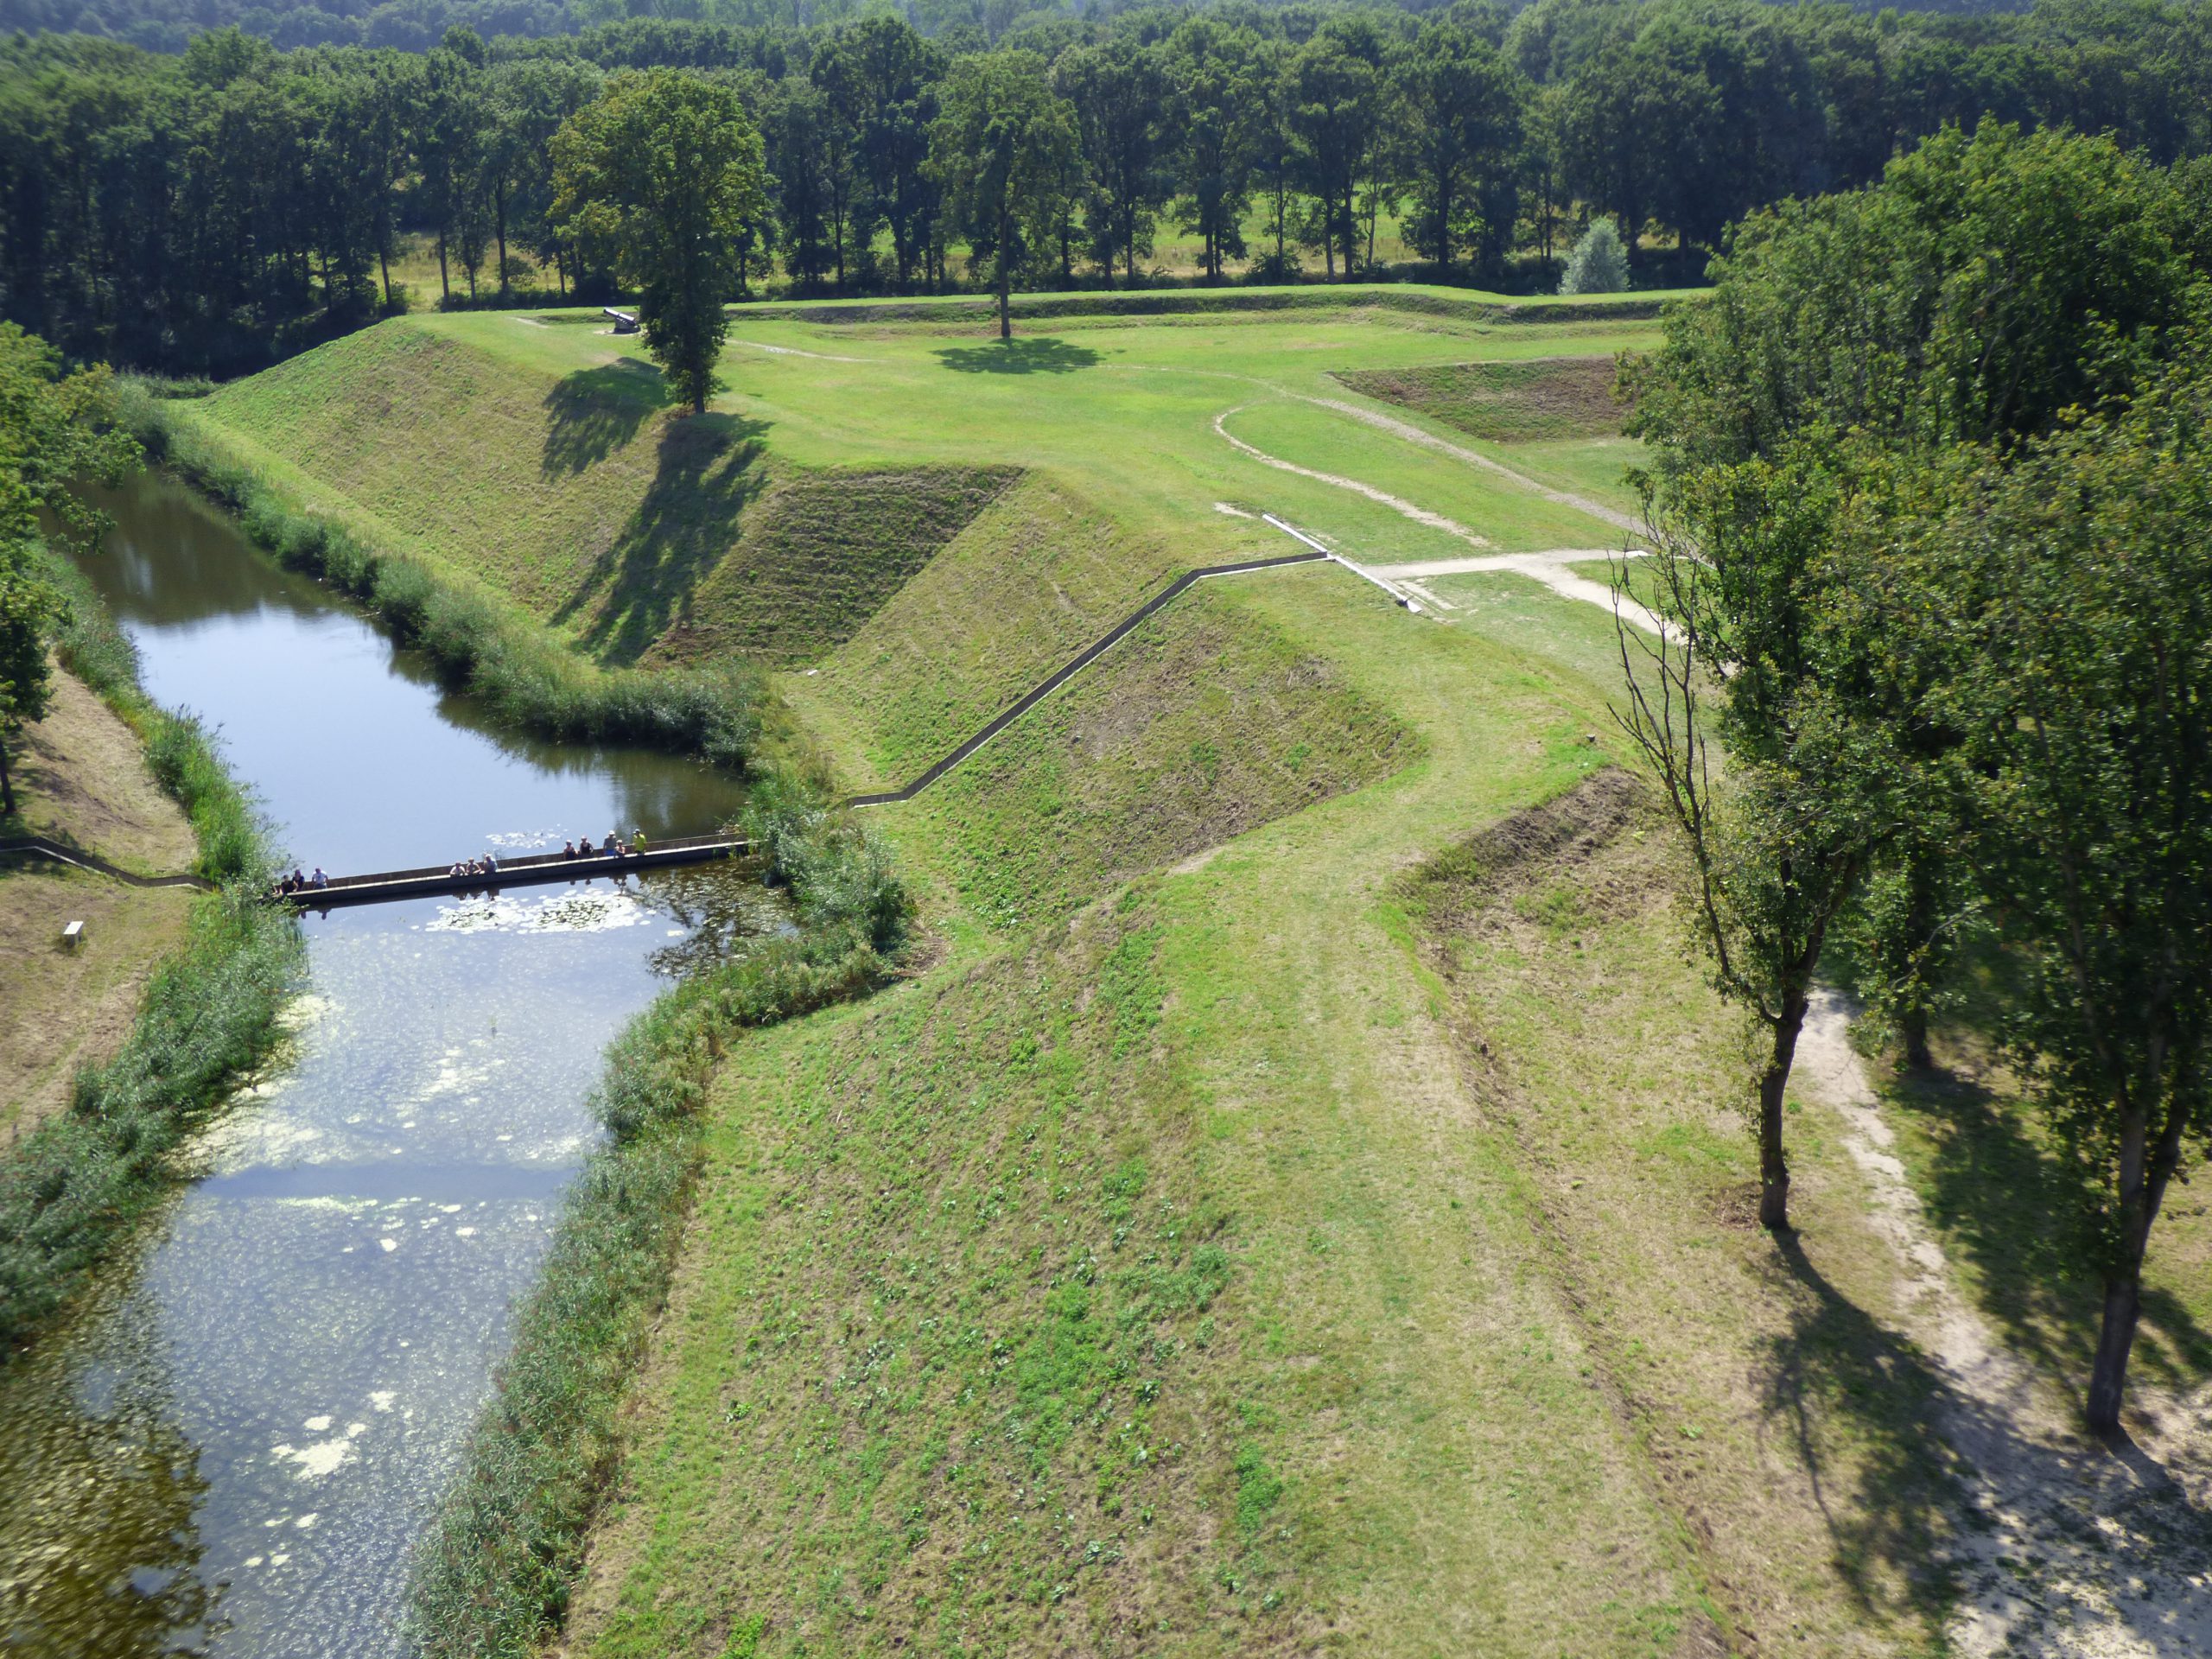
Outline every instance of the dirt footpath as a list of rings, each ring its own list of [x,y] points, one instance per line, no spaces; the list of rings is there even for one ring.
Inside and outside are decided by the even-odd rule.
[[[183,889],[137,889],[111,879],[14,859],[0,862],[0,1127],[11,1136],[67,1103],[75,1070],[111,1056],[129,1033],[144,984],[156,963],[182,940],[191,898]],[[53,708],[46,719],[29,728],[11,756],[24,830],[99,854],[119,866],[149,874],[188,869],[195,849],[188,823],[149,776],[137,736],[75,677],[57,672]],[[84,922],[84,942],[73,949],[61,944],[61,931],[69,921]]]
[[[1952,1284],[1944,1252],[1930,1234],[1849,1034],[1851,1008],[1836,992],[1819,993],[1797,1049],[1800,1076],[1845,1118],[1847,1149],[1870,1183],[1878,1228],[1896,1250],[1911,1332],[1945,1385],[1936,1403],[1943,1437],[1965,1461],[1960,1475],[1973,1510],[1952,1554],[1962,1594],[1948,1634],[1955,1652],[1971,1659],[2018,1654],[2079,1656],[2081,1659],[2172,1659],[2212,1653],[2212,1535],[2201,1500],[2166,1471],[2186,1465],[2186,1446],[2152,1444],[2168,1466],[2133,1443],[2108,1449],[2078,1429],[2078,1408],[2005,1350]]]

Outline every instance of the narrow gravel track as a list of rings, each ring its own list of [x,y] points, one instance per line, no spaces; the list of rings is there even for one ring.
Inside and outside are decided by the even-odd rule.
[[[1874,1224],[1897,1254],[1909,1334],[1928,1357],[1940,1385],[1934,1413],[1972,1510],[1948,1558],[1961,1581],[1961,1603],[1947,1636],[1962,1659],[2028,1654],[2075,1659],[2175,1659],[2212,1653],[2212,1536],[2201,1492],[2191,1494],[2138,1446],[2105,1446],[2077,1429],[2075,1407],[2005,1349],[1953,1285],[1944,1252],[1930,1234],[1861,1062],[1848,1039],[1853,1008],[1837,992],[1817,993],[1796,1052],[1800,1077],[1846,1120],[1846,1147],[1871,1186]]]
[[[1563,549],[1522,554],[1504,554],[1459,559],[1427,561],[1370,567],[1376,575],[1401,584],[1414,585],[1431,577],[1492,571],[1507,571],[1529,577],[1566,598],[1613,611],[1617,599],[1611,587],[1580,575],[1569,568],[1572,564],[1619,556],[1617,551],[1602,549]],[[1624,596],[1619,602],[1619,615],[1645,632],[1672,637],[1669,626],[1645,606]],[[1415,590],[1443,609],[1457,608],[1418,586]]]
[[[1314,480],[1360,495],[1420,524],[1465,540],[1474,547],[1491,546],[1488,539],[1450,518],[1432,512],[1358,480],[1309,468],[1268,454],[1228,431],[1225,421],[1251,405],[1246,404],[1225,410],[1213,418],[1213,429],[1236,449],[1270,468]]]

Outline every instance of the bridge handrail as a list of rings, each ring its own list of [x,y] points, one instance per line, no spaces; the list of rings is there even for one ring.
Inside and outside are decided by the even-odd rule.
[[[416,880],[442,880],[450,874],[450,864],[327,878],[323,892]],[[560,852],[521,855],[499,860],[500,874],[554,865],[573,864],[582,866],[594,861],[610,861],[610,855],[595,849],[570,857]],[[742,838],[717,834],[649,840],[647,854],[679,851],[726,845],[735,852],[748,845]]]

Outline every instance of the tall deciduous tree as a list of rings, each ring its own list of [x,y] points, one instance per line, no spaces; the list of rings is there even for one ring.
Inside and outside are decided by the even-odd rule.
[[[1383,108],[1383,80],[1375,41],[1366,36],[1325,28],[1298,51],[1290,66],[1289,129],[1298,141],[1301,183],[1321,207],[1321,238],[1331,276],[1336,276],[1336,253],[1341,249],[1343,274],[1349,280],[1357,257],[1358,222],[1355,195],[1381,138]]]
[[[2085,1408],[2094,1429],[2115,1429],[2142,1306],[2142,1264],[2168,1186],[2212,1136],[2212,360],[2191,363],[2120,412],[2093,418],[2031,446],[2010,463],[1991,452],[1978,477],[1929,493],[1933,509],[1908,542],[1935,575],[1925,603],[1901,608],[1895,624],[1921,651],[1942,658],[1936,715],[1967,734],[1961,772],[1977,786],[1983,878],[2019,974],[2009,1035],[2044,1110],[2095,1181],[2086,1223],[2104,1295]]]
[[[482,193],[483,157],[489,124],[485,82],[485,48],[473,30],[455,26],[426,60],[423,108],[423,134],[418,144],[423,193],[435,229],[442,297],[450,297],[450,255],[480,245],[484,219]]]
[[[1823,950],[1834,924],[1897,826],[1900,775],[1891,734],[1856,692],[1865,679],[1866,639],[1824,601],[1837,582],[1829,553],[1839,474],[1818,451],[1705,471],[1681,483],[1654,524],[1663,632],[1651,637],[1630,623],[1627,563],[1617,577],[1617,626],[1626,696],[1616,716],[1659,775],[1688,854],[1685,912],[1722,997],[1750,1014],[1765,1039],[1751,1092],[1760,1167],[1760,1224],[1786,1230],[1790,1179],[1784,1137],[1786,1091]]]
[[[1214,18],[1199,15],[1182,23],[1166,42],[1167,118],[1182,228],[1202,238],[1202,266],[1209,281],[1221,281],[1225,261],[1245,253],[1243,219],[1250,198],[1252,168],[1260,127],[1269,110],[1255,39],[1248,29],[1228,28]]]
[[[639,314],[648,349],[696,411],[706,410],[728,322],[723,302],[736,289],[737,261],[747,226],[766,212],[761,140],[734,89],[716,82],[660,70],[615,78],[601,99],[573,116],[554,139],[556,213],[613,251],[619,268],[639,295]]]
[[[867,222],[888,226],[898,285],[904,289],[929,238],[929,221],[937,206],[923,167],[927,154],[929,126],[936,113],[936,88],[945,70],[943,51],[898,18],[875,16],[834,35],[816,58],[811,76],[827,96],[836,117],[855,135],[867,190]]]
[[[931,130],[930,170],[944,191],[946,217],[975,244],[987,244],[994,255],[1001,340],[1010,340],[1010,278],[1024,239],[1050,230],[1058,190],[1071,165],[1077,142],[1073,111],[1051,89],[1045,60],[1032,52],[1008,50],[964,57],[956,62],[942,90],[942,112]]]
[[[1089,175],[1088,219],[1094,255],[1110,283],[1115,264],[1122,264],[1128,283],[1135,285],[1137,259],[1152,252],[1156,212],[1170,194],[1164,123],[1169,87],[1159,50],[1122,37],[1065,52],[1054,67],[1054,85],[1075,112],[1080,148]]]
[[[1492,44],[1464,23],[1448,20],[1428,22],[1392,64],[1390,90],[1395,104],[1396,149],[1402,174],[1412,188],[1406,239],[1423,257],[1436,261],[1449,276],[1456,253],[1508,246],[1515,222],[1513,175],[1522,142],[1522,116],[1529,92]]]

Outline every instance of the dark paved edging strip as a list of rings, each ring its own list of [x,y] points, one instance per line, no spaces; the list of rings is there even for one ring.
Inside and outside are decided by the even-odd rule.
[[[903,803],[910,800],[973,754],[1016,720],[1046,698],[1145,620],[1201,579],[1325,561],[1332,556],[1319,550],[1198,569],[1188,571],[1122,620],[1120,624],[916,779],[899,789],[856,796],[843,804],[852,808]]]
[[[0,838],[0,855],[16,855],[33,856],[110,876],[139,888],[168,888],[184,887],[201,891],[213,891],[213,883],[192,874],[144,876],[120,868],[99,855],[35,836]]]

